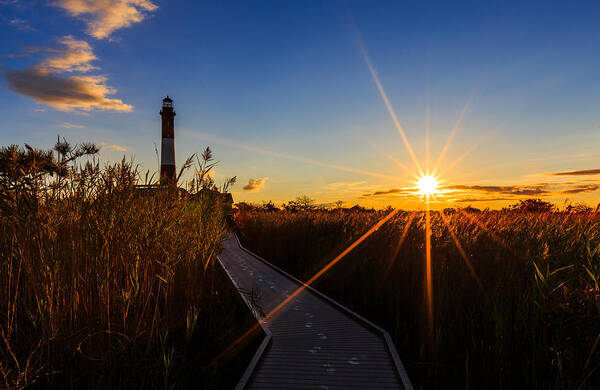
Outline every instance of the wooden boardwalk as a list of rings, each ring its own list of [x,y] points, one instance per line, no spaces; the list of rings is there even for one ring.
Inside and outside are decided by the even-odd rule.
[[[267,336],[240,382],[237,388],[258,389],[403,389],[412,390],[411,384],[388,334],[373,324],[311,288],[306,288],[263,324]],[[258,319],[275,307],[301,286],[300,282],[242,247],[236,237],[232,236],[224,244],[224,250],[219,256],[220,262]]]

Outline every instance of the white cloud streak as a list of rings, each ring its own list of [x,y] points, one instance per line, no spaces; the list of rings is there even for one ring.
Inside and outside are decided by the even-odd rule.
[[[24,31],[34,31],[35,29],[26,21],[22,19],[18,18],[14,18],[9,21],[9,25],[19,30]]]
[[[69,129],[74,128],[84,128],[85,126],[73,123],[67,122],[63,122],[61,126],[61,127]]]
[[[124,152],[128,150],[126,147],[116,144],[111,144],[103,142],[100,142],[99,147],[100,145],[101,150],[105,150],[116,151]]]
[[[92,36],[98,39],[102,39],[109,38],[112,33],[117,30],[142,21],[150,12],[154,11],[158,8],[155,4],[148,0],[58,0],[53,4],[65,10],[74,17],[81,18],[85,20],[87,24],[87,33]]]

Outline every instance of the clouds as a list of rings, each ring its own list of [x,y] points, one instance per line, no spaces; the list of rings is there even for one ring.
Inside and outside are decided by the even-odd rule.
[[[106,110],[130,112],[133,107],[119,99],[106,97],[115,94],[116,90],[106,85],[106,77],[99,75],[70,75],[75,72],[85,73],[98,68],[90,64],[96,57],[88,43],[84,41],[75,40],[72,36],[64,36],[59,41],[62,46],[57,49],[42,49],[45,51],[54,54],[38,64],[24,70],[8,70],[3,73],[7,88],[17,93],[30,97],[39,103],[46,104],[56,109],[64,111],[79,111]],[[69,72],[68,76],[60,75]]]
[[[551,173],[551,175],[558,176],[570,176],[591,175],[596,175],[600,174],[600,169],[587,169],[585,170],[580,170],[561,172]]]
[[[69,129],[74,128],[84,128],[85,126],[68,122],[63,122],[65,123],[62,123],[61,127]]]
[[[573,188],[565,190],[562,191],[563,194],[571,194],[586,193],[593,192],[599,189],[600,187],[599,185],[595,184],[590,184],[586,185],[578,185],[573,187]]]
[[[250,178],[248,182],[243,188],[244,191],[252,192],[256,192],[259,191],[264,188],[265,184],[268,179],[267,177],[263,177],[265,178],[261,178],[253,179],[255,178]]]
[[[511,195],[516,195],[537,196],[551,193],[547,188],[548,184],[537,184],[535,185],[524,185],[502,186],[492,186],[470,185],[453,185],[445,186],[444,189],[467,191],[478,191],[487,193],[491,193]]]
[[[124,152],[128,150],[126,147],[120,145],[114,144],[109,144],[104,142],[100,142],[99,145],[101,149],[102,150],[106,150],[115,151]]]
[[[88,43],[80,40],[75,40],[72,36],[68,35],[58,41],[64,46],[59,49],[48,50],[57,54],[55,56],[48,58],[38,65],[39,69],[45,70],[49,72],[87,72],[96,68],[89,63],[97,59]]]
[[[89,111],[94,109],[130,112],[133,107],[119,99],[112,99],[105,96],[117,92],[105,84],[106,78],[102,76],[76,76],[64,77],[56,75],[42,69],[28,69],[23,71],[16,70],[6,71],[4,77],[7,83],[7,87],[17,93],[33,98],[36,102],[46,104],[61,111]]]
[[[458,203],[469,203],[485,201],[485,202],[500,201],[515,201],[515,199],[514,198],[502,197],[483,197],[475,198],[477,197],[473,197],[469,198],[462,198],[454,199],[451,201]]]
[[[53,4],[65,10],[72,16],[85,19],[87,26],[87,33],[92,36],[98,39],[104,39],[109,37],[114,31],[142,21],[150,12],[155,11],[158,7],[149,0],[59,0]]]
[[[410,192],[409,190],[396,188],[391,189],[375,191],[371,193],[366,193],[361,196],[364,197],[373,197],[389,195],[402,194],[406,193],[407,191]],[[416,191],[411,191],[414,192]]]
[[[561,183],[542,183],[519,185],[447,185],[439,187],[439,193],[435,196],[439,200],[446,200],[450,202],[506,201],[513,201],[527,197],[557,197],[568,194],[576,194],[591,193],[600,189],[600,184],[590,183],[565,182]],[[420,196],[418,192],[414,187],[407,187],[405,188],[398,188],[382,189],[361,194],[361,198],[368,198],[377,197],[384,198],[388,197],[413,198]]]
[[[486,194],[497,194],[523,196],[548,196],[562,194],[571,194],[588,193],[593,192],[599,189],[600,185],[596,184],[557,183],[540,183],[542,184],[526,185],[500,186],[459,185],[455,185],[445,186],[446,189],[470,193],[474,191]]]
[[[35,29],[26,21],[22,19],[18,18],[13,18],[7,23],[11,26],[19,30],[24,31],[34,31]]]
[[[70,34],[61,38],[59,48],[29,48],[25,54],[13,54],[5,57],[14,58],[39,52],[50,53],[49,57],[35,65],[23,70],[9,70],[4,72],[3,76],[6,82],[6,87],[15,92],[33,98],[36,102],[45,104],[62,111],[80,111],[103,110],[130,112],[133,107],[119,99],[107,97],[116,93],[115,89],[106,85],[107,78],[102,75],[90,75],[84,74],[99,68],[91,64],[97,59],[90,45],[86,41],[74,39]],[[67,11],[71,16],[83,19],[87,24],[87,33],[98,39],[109,38],[114,31],[142,21],[151,12],[159,8],[149,0],[57,0],[52,4]],[[9,22],[13,27],[23,30],[33,29],[23,20],[15,18]]]

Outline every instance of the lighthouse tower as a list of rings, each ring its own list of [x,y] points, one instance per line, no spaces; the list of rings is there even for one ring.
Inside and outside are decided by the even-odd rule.
[[[173,100],[168,96],[163,99],[163,104],[160,113],[162,120],[162,131],[161,158],[160,181],[161,186],[174,185],[176,173],[175,166],[174,126],[174,118],[176,114],[173,107]]]

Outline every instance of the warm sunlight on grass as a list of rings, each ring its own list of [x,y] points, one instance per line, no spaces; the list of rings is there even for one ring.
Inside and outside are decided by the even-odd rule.
[[[417,181],[417,189],[419,190],[419,194],[426,195],[435,195],[438,191],[438,181],[434,176],[430,175],[424,175]]]

